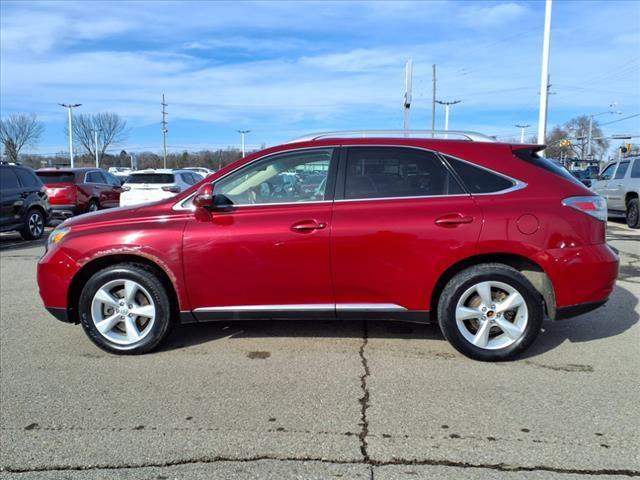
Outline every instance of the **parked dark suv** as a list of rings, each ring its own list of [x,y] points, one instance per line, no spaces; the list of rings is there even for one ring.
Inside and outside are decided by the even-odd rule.
[[[51,209],[45,188],[41,180],[37,177],[32,169],[22,166],[10,164],[0,164],[0,232],[17,230],[24,239],[32,240],[40,238],[44,231],[45,226],[51,218]]]

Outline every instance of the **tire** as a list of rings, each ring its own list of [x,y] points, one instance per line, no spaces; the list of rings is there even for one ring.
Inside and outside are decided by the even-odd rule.
[[[23,239],[28,240],[35,240],[41,238],[44,232],[45,226],[45,220],[41,211],[36,208],[29,209],[25,218],[25,223],[23,227],[19,232]]]
[[[626,215],[626,219],[627,225],[631,228],[636,229],[640,229],[640,202],[638,198],[631,198],[627,204]]]
[[[490,263],[473,266],[458,273],[446,284],[438,301],[438,322],[444,336],[456,350],[470,358],[482,361],[502,361],[512,359],[526,350],[533,342],[541,329],[544,312],[542,298],[530,282],[516,269],[502,264]],[[513,296],[515,307],[510,309],[508,304],[499,302],[512,296],[515,292],[521,297]],[[491,303],[482,300],[491,292]]]
[[[87,213],[98,211],[100,209],[100,205],[98,201],[99,200],[93,199],[88,203],[86,210]]]
[[[154,349],[168,334],[173,323],[171,316],[172,309],[169,295],[154,269],[145,265],[130,263],[123,263],[103,269],[94,274],[87,282],[81,293],[78,304],[80,322],[87,336],[99,347],[107,352],[119,354],[142,354]],[[127,300],[127,287],[132,294]]]

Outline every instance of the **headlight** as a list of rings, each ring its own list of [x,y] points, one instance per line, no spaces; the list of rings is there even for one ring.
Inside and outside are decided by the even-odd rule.
[[[60,227],[53,230],[49,236],[47,242],[47,246],[50,247],[59,243],[70,231],[70,227]]]

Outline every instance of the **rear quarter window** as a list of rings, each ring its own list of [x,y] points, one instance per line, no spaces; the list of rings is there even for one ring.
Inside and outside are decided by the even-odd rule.
[[[32,188],[38,188],[42,186],[41,180],[31,171],[25,168],[16,168],[15,171],[23,187]]]
[[[513,181],[501,175],[460,160],[445,155],[445,158],[460,178],[470,193],[475,194],[495,193],[509,189],[515,185]]]
[[[175,179],[173,174],[163,173],[149,173],[145,174],[133,174],[128,177],[126,183],[141,184],[163,184],[174,183]]]

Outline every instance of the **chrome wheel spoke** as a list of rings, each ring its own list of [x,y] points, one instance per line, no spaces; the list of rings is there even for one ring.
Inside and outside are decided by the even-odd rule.
[[[140,332],[135,322],[132,317],[126,317],[124,318],[125,324],[125,329],[127,338],[131,343],[136,342],[140,339]]]
[[[110,293],[103,288],[101,288],[96,294],[94,298],[98,301],[108,306],[116,308],[119,306],[118,300]]]
[[[492,304],[491,283],[489,282],[483,282],[476,285],[475,289],[480,298],[483,305],[488,307]]]
[[[500,313],[510,310],[515,309],[524,303],[524,299],[521,294],[517,292],[512,292],[506,299],[499,303],[496,307],[496,311]]]
[[[473,340],[473,344],[479,347],[483,348],[487,346],[489,340],[490,324],[487,320],[481,323],[479,328],[475,335]]]
[[[479,318],[482,316],[482,312],[478,309],[469,307],[461,306],[456,309],[456,319],[460,321],[471,319]]]
[[[141,306],[135,305],[129,312],[135,316],[140,316],[144,317],[151,318],[155,316],[155,307],[152,305],[145,305]]]
[[[120,315],[117,313],[101,321],[95,323],[96,328],[103,334],[111,330],[122,320]]]
[[[134,282],[129,280],[124,281],[124,300],[126,304],[133,304],[134,302],[135,296],[138,289],[138,285]]]
[[[503,318],[496,318],[495,321],[496,325],[510,338],[514,340],[518,339],[522,334],[522,330],[516,325]]]

